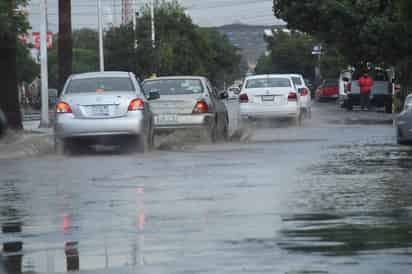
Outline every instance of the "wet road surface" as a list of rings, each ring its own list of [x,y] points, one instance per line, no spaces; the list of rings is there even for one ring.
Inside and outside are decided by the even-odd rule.
[[[231,143],[172,146],[143,155],[99,153],[69,157],[50,155],[33,159],[0,161],[0,222],[2,229],[0,240],[2,247],[0,272],[19,273],[63,273],[76,270],[82,273],[412,273],[412,149],[395,145],[394,131],[391,125],[357,119],[357,113],[352,114],[349,121],[346,114],[332,107],[316,106],[312,121],[307,121],[303,127],[267,124],[250,124],[244,141]]]

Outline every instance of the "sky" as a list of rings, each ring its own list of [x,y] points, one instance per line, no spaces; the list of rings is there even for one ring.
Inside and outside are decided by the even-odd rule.
[[[255,25],[275,25],[283,22],[274,17],[272,10],[273,0],[178,0],[186,8],[188,15],[190,15],[195,23],[201,26],[218,26],[235,23],[241,23]],[[97,0],[72,0],[72,24],[75,29],[84,27],[97,28]],[[117,24],[121,22],[121,0],[102,0],[104,17],[104,23],[108,25],[112,23]],[[31,0],[28,8],[29,18],[33,31],[38,31],[40,23],[40,15],[39,0]],[[56,32],[58,25],[58,13],[57,6],[58,0],[47,0],[48,4],[48,22],[50,31]],[[149,0],[129,0],[138,10]]]

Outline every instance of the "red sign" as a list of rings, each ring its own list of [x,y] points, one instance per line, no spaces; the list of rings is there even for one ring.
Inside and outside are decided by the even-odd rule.
[[[32,34],[33,38],[33,42],[34,48],[40,49],[40,32],[33,32]],[[51,32],[47,32],[47,48],[52,48],[53,44],[53,33]]]
[[[29,36],[26,34],[21,34],[19,37],[20,40],[23,45],[27,45],[29,41]]]

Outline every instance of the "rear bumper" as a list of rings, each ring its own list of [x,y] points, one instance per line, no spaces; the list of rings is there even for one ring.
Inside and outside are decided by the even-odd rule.
[[[165,122],[158,119],[159,115],[155,115],[155,119],[154,128],[156,131],[167,130],[183,129],[202,128],[209,126],[211,122],[215,120],[215,114],[209,113],[204,114],[176,114],[174,119],[170,122]]]
[[[279,106],[264,105],[260,104],[248,103],[240,103],[240,109],[241,117],[244,118],[252,117],[255,118],[292,118],[298,116],[300,111],[300,108],[297,103],[289,103],[285,105]]]
[[[377,107],[383,107],[387,104],[392,102],[392,95],[390,94],[376,94],[378,95],[371,94],[370,97],[370,104]],[[350,93],[348,94],[341,94],[340,96],[340,100],[341,100],[343,104],[356,105],[360,105],[360,93]]]
[[[336,99],[339,98],[339,94],[338,93],[334,93],[332,94],[321,94],[320,93],[319,98],[329,99],[328,98],[332,99]]]
[[[88,137],[118,135],[139,135],[144,133],[144,124],[143,113],[139,111],[127,113],[129,114],[125,117],[102,119],[81,119],[75,118],[73,114],[56,114],[56,121],[54,130],[56,137],[61,138]]]

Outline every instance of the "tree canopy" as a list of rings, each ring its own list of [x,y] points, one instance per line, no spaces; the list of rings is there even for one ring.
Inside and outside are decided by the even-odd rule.
[[[255,72],[259,74],[274,73],[298,73],[303,75],[307,78],[314,79],[314,69],[318,62],[317,57],[312,54],[312,49],[318,42],[315,38],[310,35],[296,31],[287,32],[281,30],[279,31],[274,31],[273,37],[266,37],[268,53],[269,54],[260,56]],[[345,66],[345,60],[336,48],[324,46],[324,54],[322,55],[321,62],[322,73],[323,77],[338,77],[341,68]]]
[[[208,77],[216,84],[220,84],[224,81],[230,81],[239,76],[239,66],[241,58],[237,50],[224,35],[213,29],[207,29],[196,26],[177,1],[161,1],[155,6],[156,22],[156,35],[155,48],[152,47],[150,17],[150,10],[148,6],[144,7],[141,12],[141,16],[137,20],[136,34],[134,33],[132,24],[112,28],[107,31],[105,39],[105,45],[106,51],[105,56],[107,69],[117,69],[133,71],[143,79],[155,72],[159,75],[203,75]],[[135,37],[137,41],[137,49],[134,48],[134,41]]]
[[[326,43],[336,47],[354,64],[364,61],[371,61],[377,63],[386,62],[384,63],[393,64],[394,60],[399,60],[408,47],[408,43],[405,34],[408,33],[405,26],[399,18],[399,8],[397,1],[389,0],[361,0],[357,1],[349,0],[274,0],[274,14],[288,23],[288,28],[297,29],[313,35],[318,39]]]
[[[0,3],[0,46],[0,76],[1,94],[0,107],[6,114],[10,127],[17,129],[22,129],[22,123],[18,93],[18,82],[17,65],[18,45],[17,38],[19,34],[25,33],[29,26],[24,12],[20,11],[19,8],[24,6],[27,2],[24,0],[2,0]]]
[[[99,62],[98,57],[98,35],[96,31],[92,29],[82,28],[84,29],[77,30],[72,33],[73,45],[73,73],[80,73],[93,71],[97,71]],[[57,47],[54,47],[48,51],[49,84],[50,87],[57,88],[58,86],[58,64],[57,57],[58,59],[57,50],[58,51]],[[54,36],[54,40],[58,39]]]

